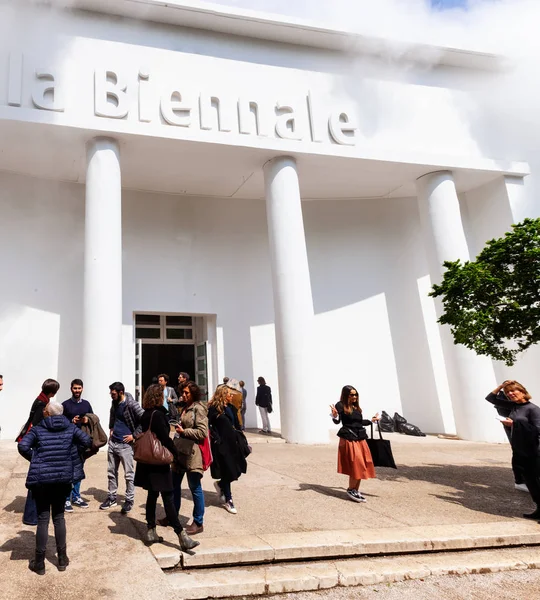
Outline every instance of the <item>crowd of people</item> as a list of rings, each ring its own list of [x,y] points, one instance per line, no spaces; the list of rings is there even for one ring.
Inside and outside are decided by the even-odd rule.
[[[39,574],[45,574],[45,556],[49,522],[52,515],[57,551],[58,570],[65,570],[69,563],[67,554],[65,512],[73,512],[73,507],[86,508],[90,505],[81,496],[81,482],[85,477],[84,466],[86,461],[107,443],[107,497],[98,508],[105,511],[117,506],[120,465],[124,471],[125,493],[120,513],[127,515],[133,508],[136,486],[146,490],[145,516],[147,527],[144,541],[149,545],[163,540],[157,533],[157,525],[171,527],[178,536],[179,545],[183,551],[190,551],[200,544],[191,537],[204,531],[205,499],[201,481],[204,473],[209,468],[221,503],[230,514],[238,513],[233,501],[231,486],[247,469],[247,457],[251,450],[244,435],[247,393],[244,382],[225,377],[207,402],[198,385],[183,371],[179,376],[177,391],[169,383],[169,376],[161,373],[145,391],[140,405],[119,381],[109,385],[111,401],[107,437],[89,402],[83,398],[84,383],[79,378],[71,381],[71,397],[61,403],[54,401],[61,385],[55,380],[49,378],[43,383],[41,392],[32,404],[28,418],[17,437],[19,453],[31,462],[26,482],[28,490],[22,522],[28,525],[37,525],[35,554],[29,564],[30,569]],[[137,460],[137,442],[150,431],[157,443],[171,457],[158,464],[153,461]],[[180,522],[181,486],[185,476],[193,498],[193,520],[185,529]],[[156,521],[157,501],[161,494],[166,517]],[[264,381],[265,410],[271,409],[271,391]],[[271,431],[267,420],[266,432]]]
[[[84,476],[84,462],[108,441],[108,494],[100,509],[109,510],[117,505],[119,466],[123,466],[126,490],[121,512],[127,515],[133,508],[135,486],[147,491],[145,510],[147,528],[144,542],[148,544],[163,541],[157,532],[157,525],[173,527],[183,551],[191,551],[200,543],[191,537],[204,531],[205,500],[202,484],[203,473],[209,468],[221,504],[230,514],[238,513],[232,497],[232,484],[247,472],[247,457],[251,451],[245,436],[246,395],[244,382],[224,378],[208,402],[187,373],[180,373],[177,390],[170,386],[168,375],[162,374],[145,390],[141,406],[119,381],[109,385],[111,400],[108,439],[102,430],[89,402],[83,398],[83,381],[75,378],[71,384],[71,397],[61,404],[54,401],[60,386],[53,378],[46,380],[17,439],[19,452],[31,462],[26,482],[28,493],[23,519],[26,524],[37,525],[35,555],[28,567],[40,575],[46,572],[44,560],[50,515],[53,519],[59,570],[65,570],[68,564],[64,512],[89,506],[81,497],[80,486]],[[495,406],[512,448],[512,463],[517,489],[529,492],[536,507],[533,512],[524,514],[525,518],[540,520],[540,408],[531,402],[531,396],[523,385],[516,381],[507,380],[486,396],[486,400]],[[361,481],[376,478],[375,468],[368,444],[366,428],[379,420],[379,414],[364,420],[357,389],[348,385],[342,388],[340,402],[330,406],[333,423],[339,424],[338,473],[348,476],[347,498],[355,502],[367,502],[360,490]],[[259,377],[256,400],[263,422],[261,433],[271,433],[269,414],[273,411],[271,390],[263,377]],[[154,463],[137,457],[137,444],[145,433],[150,433],[168,458]],[[181,488],[185,476],[193,499],[193,520],[184,530],[180,521]],[[166,517],[156,521],[156,505],[160,494]],[[0,375],[0,392],[3,386],[3,379]]]

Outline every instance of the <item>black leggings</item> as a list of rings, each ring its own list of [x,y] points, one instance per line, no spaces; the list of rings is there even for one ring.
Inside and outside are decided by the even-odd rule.
[[[66,528],[64,516],[64,512],[65,500],[71,488],[71,484],[50,484],[32,488],[32,494],[35,500],[38,514],[38,521],[36,535],[36,551],[45,553],[47,545],[49,521],[51,512],[53,521],[57,550],[62,550],[66,548]]]
[[[161,492],[162,499],[167,519],[177,535],[183,530],[174,503],[174,497],[172,489],[171,491]],[[148,490],[148,493],[146,505],[146,517],[147,525],[149,529],[156,527],[156,508],[157,502],[160,492],[151,490]]]

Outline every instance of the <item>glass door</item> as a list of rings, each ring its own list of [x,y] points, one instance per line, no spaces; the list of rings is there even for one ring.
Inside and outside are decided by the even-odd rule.
[[[135,398],[137,402],[142,403],[142,396],[143,392],[142,385],[142,339],[136,339],[135,350]]]
[[[207,349],[207,341],[196,345],[196,377],[195,381],[201,390],[203,399],[208,400],[208,388]]]

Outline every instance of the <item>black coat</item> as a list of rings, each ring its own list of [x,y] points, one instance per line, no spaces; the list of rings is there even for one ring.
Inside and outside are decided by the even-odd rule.
[[[152,465],[144,464],[139,462],[136,466],[134,485],[145,489],[160,492],[166,492],[173,491],[172,475],[170,465]],[[170,430],[166,409],[162,406],[154,409],[145,410],[141,420],[142,432],[146,432],[149,428],[152,417],[151,431],[155,433],[159,441],[177,458],[177,453],[172,440],[169,436]]]
[[[236,413],[236,410],[229,411],[219,414],[214,406],[210,406],[208,413],[208,419],[213,460],[211,467],[211,474],[214,479],[224,479],[230,481],[236,481],[242,474],[247,472],[247,462],[238,439],[238,431],[240,427]]]
[[[513,422],[510,439],[513,450],[519,454],[530,455],[538,454],[538,450],[540,437],[540,407],[528,401],[520,404],[508,400],[501,391],[497,395],[490,393],[485,399],[495,406],[500,415],[511,419]]]
[[[255,404],[260,407],[267,408],[272,404],[272,397],[271,390],[270,386],[265,384],[263,385],[259,385],[257,389]]]

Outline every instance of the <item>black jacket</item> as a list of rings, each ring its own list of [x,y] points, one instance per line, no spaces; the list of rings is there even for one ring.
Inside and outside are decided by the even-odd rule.
[[[170,465],[150,465],[141,463],[137,463],[134,482],[135,486],[141,487],[147,490],[151,490],[160,492],[173,491],[172,475]],[[167,417],[167,411],[162,405],[160,407],[144,411],[141,421],[142,432],[148,431],[151,421],[151,431],[155,433],[159,441],[177,458],[177,452],[172,440],[169,435],[170,431],[170,426]]]
[[[208,421],[210,432],[210,437],[213,460],[211,467],[211,474],[214,479],[219,479],[223,478],[229,481],[236,481],[242,474],[247,472],[247,462],[241,445],[239,439],[238,431],[240,427],[237,416],[237,410],[232,410],[219,414],[214,406],[210,406],[208,413]]]
[[[512,430],[510,440],[513,450],[521,454],[531,452],[531,448],[536,448],[538,453],[538,446],[540,439],[540,407],[528,401],[521,404],[508,400],[501,391],[497,395],[490,393],[485,399],[495,406],[500,415],[509,418],[513,421]],[[531,439],[536,433],[536,441]]]
[[[259,385],[257,389],[255,404],[260,407],[267,408],[272,404],[272,399],[271,388],[267,385]]]
[[[363,419],[362,411],[354,410],[349,414],[344,411],[343,403],[339,402],[335,406],[339,417],[333,419],[334,424],[338,424],[341,422],[342,426],[337,434],[339,437],[350,441],[367,440],[367,434],[364,426],[370,426],[372,421]]]

